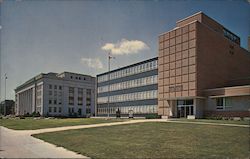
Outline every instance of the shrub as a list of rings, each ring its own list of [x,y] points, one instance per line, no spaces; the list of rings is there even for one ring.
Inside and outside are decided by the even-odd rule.
[[[25,114],[24,113],[24,117],[31,117],[31,114],[30,116],[29,112]]]
[[[19,116],[20,119],[25,119],[25,117],[23,116]]]
[[[162,117],[160,115],[156,114],[148,114],[144,117],[147,119],[160,119]]]
[[[40,117],[41,116],[39,112],[34,112],[30,115],[33,117]]]

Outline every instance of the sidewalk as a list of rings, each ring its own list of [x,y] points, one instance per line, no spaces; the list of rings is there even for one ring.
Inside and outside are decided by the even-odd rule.
[[[27,134],[9,129],[8,129],[4,127],[0,126],[0,158],[87,158],[86,156],[80,155],[74,152],[73,152],[61,147],[57,147],[54,145],[35,138]]]

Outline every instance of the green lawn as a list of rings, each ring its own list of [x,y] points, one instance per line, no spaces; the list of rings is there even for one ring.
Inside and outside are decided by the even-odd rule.
[[[53,119],[40,119],[27,118],[23,119],[0,119],[0,126],[4,126],[11,129],[20,130],[30,130],[46,128],[59,127],[65,126],[82,125],[95,124],[111,122],[126,121],[125,119],[111,119],[107,120],[103,119],[83,118],[71,118],[61,119],[57,118]]]
[[[248,158],[250,149],[249,144],[249,128],[237,127],[219,126],[190,124],[149,122],[151,123],[144,123],[125,125],[107,127],[103,127],[87,129],[73,130],[33,135],[36,137],[46,141],[93,158]]]
[[[192,119],[181,118],[177,119],[170,119],[173,120],[179,121],[190,122],[199,122],[214,123],[227,124],[231,124],[246,125],[250,125],[250,121],[244,120],[237,121],[235,120],[220,120],[204,119]]]

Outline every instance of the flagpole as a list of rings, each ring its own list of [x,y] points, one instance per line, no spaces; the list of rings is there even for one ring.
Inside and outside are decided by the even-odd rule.
[[[5,72],[5,92],[4,105],[4,116],[6,116],[6,86],[7,74]]]
[[[110,106],[109,101],[110,103],[109,99],[110,101],[109,97],[110,99],[110,58],[111,60],[110,52],[108,52],[108,119],[110,117],[109,110]]]

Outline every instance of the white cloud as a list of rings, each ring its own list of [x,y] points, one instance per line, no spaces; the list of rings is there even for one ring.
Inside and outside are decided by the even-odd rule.
[[[123,40],[116,42],[118,43],[106,43],[103,47],[102,45],[102,50],[109,51],[111,51],[111,54],[118,55],[130,54],[134,54],[138,53],[143,50],[149,49],[149,48],[143,41],[135,40],[131,40],[121,39]]]
[[[85,65],[86,65],[91,68],[102,69],[103,67],[103,65],[100,59],[98,58],[81,58],[81,63]]]

